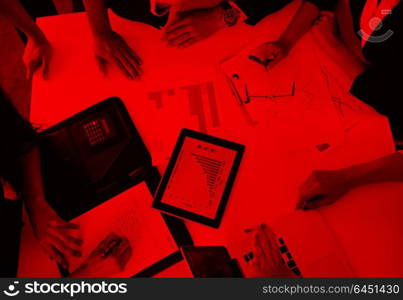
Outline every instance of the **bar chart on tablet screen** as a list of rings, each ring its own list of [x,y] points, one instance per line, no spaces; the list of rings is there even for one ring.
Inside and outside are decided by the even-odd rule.
[[[191,138],[186,138],[174,168],[165,193],[161,202],[167,204],[210,218],[214,218],[221,200],[229,174],[235,158],[236,152],[230,149]]]

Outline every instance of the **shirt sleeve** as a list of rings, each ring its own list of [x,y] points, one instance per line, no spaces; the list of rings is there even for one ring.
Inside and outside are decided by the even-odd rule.
[[[403,106],[401,86],[401,77],[394,75],[399,73],[403,65],[396,60],[393,65],[385,63],[381,65],[371,67],[357,77],[354,82],[350,91],[352,95],[374,108],[379,113],[388,117],[391,129],[395,140],[403,141]]]
[[[336,5],[338,0],[305,0],[303,1],[309,2],[313,4],[319,8],[321,10],[333,10],[335,6]]]

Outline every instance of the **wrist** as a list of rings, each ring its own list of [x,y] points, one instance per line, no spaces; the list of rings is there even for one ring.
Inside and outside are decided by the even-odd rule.
[[[221,20],[222,25],[225,27],[231,27],[235,26],[238,22],[240,18],[240,14],[239,10],[230,5],[228,2],[223,2],[219,4],[216,8],[219,12]]]
[[[360,181],[362,180],[362,176],[356,166],[352,166],[354,167],[350,167],[343,169],[341,169],[339,173],[340,177],[340,178],[344,183],[344,185],[345,189],[349,190],[356,187],[360,185]]]
[[[55,214],[55,213],[51,206],[47,203],[46,199],[42,196],[38,196],[36,197],[32,197],[29,199],[27,199],[23,202],[25,202],[27,212],[31,219],[35,220],[40,219],[42,219],[44,215],[49,216],[47,215]]]
[[[28,39],[33,41],[37,44],[48,44],[49,42],[46,37],[44,33],[40,30],[39,29],[31,32],[27,33],[26,34],[28,38]]]
[[[94,38],[102,39],[109,38],[114,34],[114,30],[113,32],[112,28],[104,28],[106,29],[98,30],[93,30],[93,34]]]
[[[284,52],[288,53],[292,47],[293,47],[294,43],[293,41],[288,39],[284,37],[280,37],[276,42],[276,43],[279,47],[279,48],[283,50],[283,52]]]
[[[85,263],[83,263],[75,270],[69,274],[69,278],[82,278],[91,277],[88,271],[87,270],[87,264]]]

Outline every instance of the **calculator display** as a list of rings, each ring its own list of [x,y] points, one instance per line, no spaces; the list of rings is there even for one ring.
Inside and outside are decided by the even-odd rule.
[[[95,147],[101,145],[110,139],[112,134],[108,123],[106,119],[104,118],[100,118],[88,122],[83,125],[83,128],[85,132],[88,142],[91,147]]]

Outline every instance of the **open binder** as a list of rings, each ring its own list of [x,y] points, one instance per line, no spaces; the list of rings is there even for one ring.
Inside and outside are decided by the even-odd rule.
[[[43,172],[46,196],[49,202],[62,218],[70,220],[78,216],[114,196],[131,186],[135,185],[145,180],[152,167],[151,157],[131,119],[122,101],[117,98],[109,98],[81,112],[42,132],[41,147]]]

